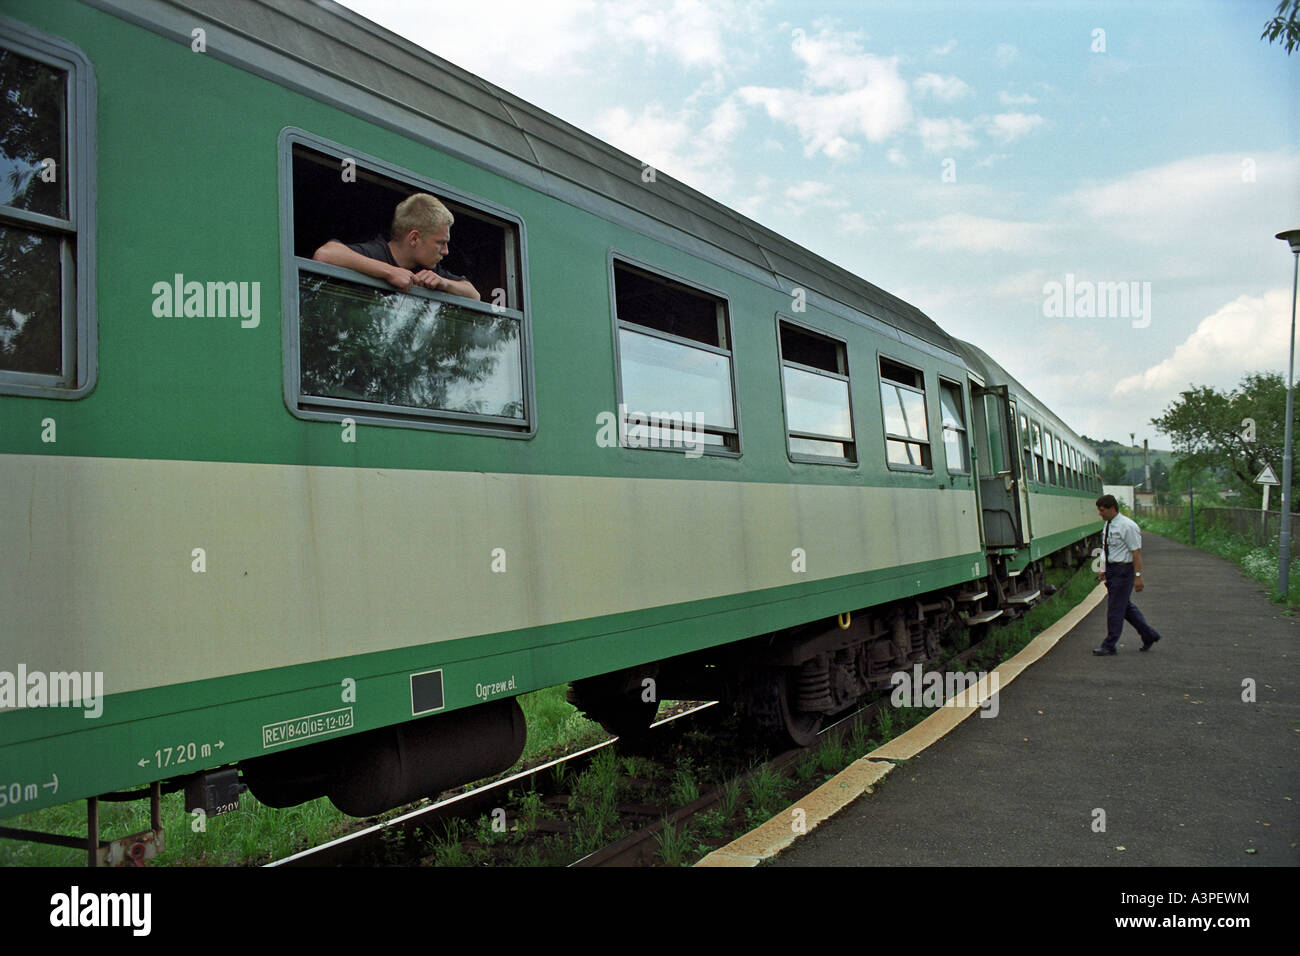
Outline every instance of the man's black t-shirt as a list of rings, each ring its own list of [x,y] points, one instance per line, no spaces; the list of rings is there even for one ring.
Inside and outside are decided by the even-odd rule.
[[[362,255],[394,266],[398,265],[392,255],[386,239],[381,235],[377,235],[373,239],[359,243],[343,243],[350,249]],[[466,281],[466,277],[451,273],[439,265],[431,271],[444,278],[454,281]]]

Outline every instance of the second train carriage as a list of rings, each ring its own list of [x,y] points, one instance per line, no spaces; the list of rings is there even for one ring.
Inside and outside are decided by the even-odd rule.
[[[566,124],[337,6],[305,0],[58,0],[4,11],[0,39],[7,93],[40,119],[4,144],[18,184],[0,208],[0,239],[40,268],[8,255],[9,307],[30,317],[0,350],[1,672],[103,676],[99,713],[19,699],[0,713],[1,814],[238,765],[257,796],[277,806],[328,794],[346,812],[367,814],[507,766],[523,744],[516,694],[568,681],[586,711],[622,731],[645,724],[644,680],[656,680],[658,695],[728,693],[757,720],[805,740],[825,716],[935,649],[940,627],[1031,604],[1043,558],[1095,534],[1096,460],[1073,433],[980,350],[952,339],[917,309]],[[395,201],[416,190],[437,194],[456,214],[448,265],[485,291],[482,304],[419,290],[405,294],[309,257],[319,243],[383,231]],[[46,154],[65,172],[56,197],[37,173]]]

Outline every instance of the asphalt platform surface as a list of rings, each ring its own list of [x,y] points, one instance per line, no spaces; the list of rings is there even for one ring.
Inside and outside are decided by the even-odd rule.
[[[1132,625],[1126,624],[1116,657],[1092,656],[1106,634],[1105,601],[1014,682],[1002,688],[996,718],[973,716],[915,758],[897,767],[868,794],[800,839],[767,866],[1297,866],[1300,858],[1300,626],[1230,562],[1167,539],[1144,533],[1144,591],[1133,600],[1163,639],[1146,654]],[[1254,702],[1243,700],[1248,678],[1254,685]]]

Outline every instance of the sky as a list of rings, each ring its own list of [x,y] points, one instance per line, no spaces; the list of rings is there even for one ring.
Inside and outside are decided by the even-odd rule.
[[[1171,447],[1150,423],[1193,384],[1231,390],[1248,371],[1286,374],[1294,257],[1275,233],[1300,227],[1300,57],[1259,39],[1276,1],[1049,3],[974,0],[899,3],[744,0],[486,0],[446,7],[421,0],[344,0],[351,9],[651,165],[922,309],[951,335],[978,344],[1076,430],[1094,437]]]

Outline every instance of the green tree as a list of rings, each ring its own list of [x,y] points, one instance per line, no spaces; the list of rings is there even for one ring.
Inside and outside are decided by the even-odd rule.
[[[1267,464],[1280,479],[1282,471],[1286,390],[1282,376],[1275,373],[1250,373],[1245,376],[1237,389],[1225,394],[1207,386],[1196,386],[1185,392],[1152,423],[1159,431],[1172,437],[1175,444],[1183,453],[1172,477],[1173,490],[1179,490],[1179,474],[1185,484],[1187,469],[1195,473],[1206,468],[1230,487],[1235,487],[1248,501],[1259,502],[1263,490],[1254,481]]]
[[[1111,485],[1126,484],[1125,479],[1127,472],[1127,468],[1120,455],[1114,454],[1103,458],[1102,476],[1103,484]]]
[[[1271,43],[1281,41],[1289,56],[1300,44],[1300,0],[1281,0],[1277,9],[1277,15],[1266,24],[1260,39],[1266,39]]]

